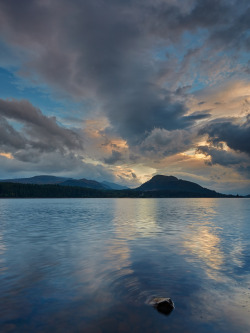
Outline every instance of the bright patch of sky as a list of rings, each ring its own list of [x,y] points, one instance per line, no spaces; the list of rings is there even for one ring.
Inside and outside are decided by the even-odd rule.
[[[33,104],[42,109],[49,114],[56,112],[56,109],[62,108],[63,104],[51,98],[50,94],[38,87],[33,87],[29,84],[28,84],[27,80],[24,80],[13,73],[17,70],[11,71],[0,67],[0,97],[6,99],[27,99]]]

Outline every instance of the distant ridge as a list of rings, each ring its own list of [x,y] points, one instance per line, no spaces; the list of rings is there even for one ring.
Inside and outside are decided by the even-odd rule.
[[[24,178],[10,179],[0,180],[0,182],[10,183],[31,184],[44,185],[53,184],[57,184],[61,186],[70,186],[95,189],[99,190],[103,190],[112,189],[119,190],[128,189],[128,187],[105,181],[101,182],[103,183],[93,180],[89,180],[84,178],[82,179],[76,179],[64,177],[59,177],[48,175],[39,175],[34,177]]]
[[[62,186],[74,186],[86,188],[90,188],[100,190],[106,190],[107,188],[106,186],[96,181],[92,180],[82,179],[78,180],[72,179],[70,179],[60,183],[59,185]]]
[[[105,187],[106,185],[106,188],[110,189],[119,190],[123,190],[127,189],[125,190],[129,189],[128,187],[114,183],[106,181],[104,181],[102,183]]]
[[[71,179],[72,178],[60,177],[48,175],[39,175],[27,178],[8,179],[2,180],[0,182],[8,182],[26,184],[58,184],[67,180]]]

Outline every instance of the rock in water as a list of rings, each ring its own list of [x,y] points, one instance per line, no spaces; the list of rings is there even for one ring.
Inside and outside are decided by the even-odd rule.
[[[158,311],[166,315],[168,315],[172,312],[174,308],[174,304],[170,297],[168,298],[154,297],[149,302],[150,305],[154,306],[157,310]]]
[[[167,300],[165,300],[160,302],[155,306],[157,310],[158,311],[166,315],[168,315],[173,311],[174,307],[174,305],[171,299]]]

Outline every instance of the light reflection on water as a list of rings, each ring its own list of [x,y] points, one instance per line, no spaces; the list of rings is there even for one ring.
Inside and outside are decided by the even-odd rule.
[[[211,226],[198,224],[192,226],[185,236],[183,245],[186,252],[191,252],[192,256],[190,261],[194,261],[196,260],[203,263],[205,267],[204,270],[210,278],[218,279],[218,272],[221,268],[224,262],[224,255],[221,249],[220,239],[216,233],[216,229]]]
[[[194,329],[199,332],[250,332],[250,254],[248,249],[250,229],[249,222],[250,205],[248,199],[64,199],[40,199],[36,200],[0,200],[0,332],[167,332],[192,332]],[[151,296],[171,297],[177,307],[169,317],[163,316],[144,303]]]

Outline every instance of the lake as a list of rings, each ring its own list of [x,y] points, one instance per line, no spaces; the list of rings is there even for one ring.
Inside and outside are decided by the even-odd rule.
[[[250,199],[190,199],[10,199],[0,200],[0,332],[89,332],[93,333],[132,332],[198,332],[234,332],[250,332]],[[169,316],[164,315],[148,304],[148,300],[154,296],[171,297],[176,307]]]

